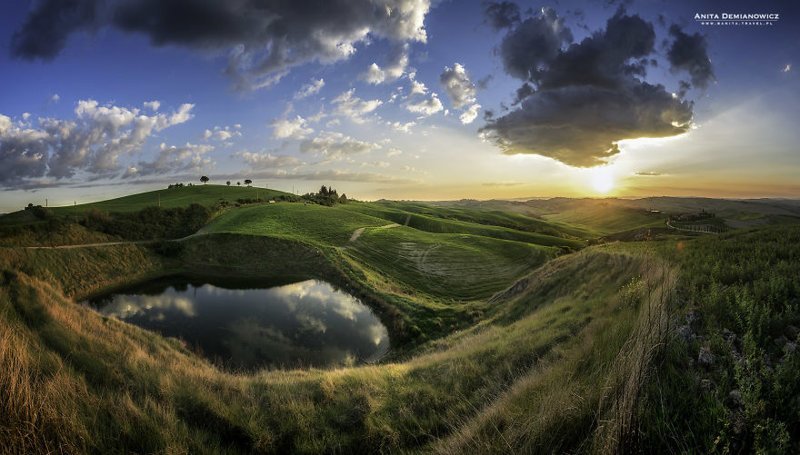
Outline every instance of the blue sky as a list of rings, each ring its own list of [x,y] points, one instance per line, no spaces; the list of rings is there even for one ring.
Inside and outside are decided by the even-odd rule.
[[[162,29],[120,20],[128,0],[107,1],[82,26],[62,32],[66,45],[55,50],[38,41],[43,31],[26,25],[28,18],[60,2],[19,2],[5,7],[0,22],[0,83],[0,182],[4,187],[0,211],[14,210],[30,202],[61,205],[163,187],[173,181],[195,181],[208,174],[214,183],[251,178],[258,184],[301,193],[327,183],[357,198],[436,199],[547,196],[639,196],[660,194],[736,197],[800,197],[797,121],[800,117],[800,85],[794,65],[800,60],[800,10],[789,2],[578,2],[516,2],[519,18],[496,30],[490,23],[486,8],[496,1],[356,0],[350,3],[389,6],[395,12],[355,19],[332,10],[328,17],[315,18],[316,1],[300,2],[296,10],[285,11],[286,27],[320,32],[320,41],[309,43],[302,33],[285,43],[287,54],[267,72],[232,58],[242,42],[253,60],[265,62],[275,53],[275,35],[218,33],[212,36],[187,25],[195,15],[163,16]],[[604,33],[610,17],[634,18],[655,34],[644,74],[607,73],[582,60],[569,67],[613,78],[610,92],[600,82],[557,70],[560,57],[568,61],[570,45],[577,48],[587,36]],[[705,26],[693,19],[695,12],[779,12],[782,18],[771,25]],[[508,63],[540,61],[543,74],[526,80],[536,93],[513,105],[516,91],[525,81],[508,72]],[[567,28],[572,40],[556,41],[547,52],[531,45],[546,26]],[[614,100],[597,101],[599,94],[641,97],[643,107],[613,112]],[[692,87],[676,101],[640,94],[645,88],[663,85],[661,93],[679,93],[680,81],[692,81]],[[669,60],[679,34],[668,31],[673,24],[693,47],[682,62]],[[528,25],[530,32],[513,55],[502,53],[503,41]],[[139,14],[158,16],[169,2],[141,2]],[[96,4],[96,0],[72,0],[59,6],[66,9]],[[593,42],[605,55],[614,54],[609,38]],[[556,118],[565,134],[550,138],[548,127]],[[380,66],[384,78],[367,76],[371,64]],[[320,88],[304,98],[297,95],[304,85]],[[600,87],[588,98],[580,98],[586,85]],[[29,46],[21,51],[21,31],[26,31]],[[137,116],[151,127],[136,129]],[[225,71],[234,61],[239,65],[233,75]],[[238,22],[239,9],[226,10]],[[581,106],[567,106],[566,95]],[[255,0],[230,4],[258,4]]]

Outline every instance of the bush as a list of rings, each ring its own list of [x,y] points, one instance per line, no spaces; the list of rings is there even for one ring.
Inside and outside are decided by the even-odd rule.
[[[192,234],[204,226],[209,220],[212,212],[204,206],[197,204],[192,204],[185,208],[174,208],[166,209],[158,207],[149,207],[136,212],[111,214],[97,210],[90,210],[79,223],[89,229],[130,240],[137,240],[181,238]]]
[[[155,253],[160,255],[164,257],[172,258],[177,257],[183,252],[184,248],[183,243],[175,241],[162,240],[152,245],[151,248]]]

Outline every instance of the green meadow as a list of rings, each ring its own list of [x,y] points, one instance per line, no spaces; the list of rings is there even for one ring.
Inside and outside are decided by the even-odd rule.
[[[259,188],[200,185],[139,194],[97,203],[4,215],[0,225],[0,453],[662,453],[794,453],[800,450],[800,353],[796,350],[800,329],[800,228],[790,215],[745,230],[731,225],[723,235],[683,233],[664,229],[666,217],[694,210],[670,200],[671,212],[602,200],[420,202],[349,202],[321,205],[287,193]],[[80,302],[130,284],[179,273],[232,278],[313,277],[347,291],[372,309],[390,333],[391,351],[377,362],[316,368],[227,371],[201,356],[186,343],[101,314]],[[106,228],[116,222],[130,223],[142,236],[130,240]],[[652,230],[646,239],[609,240],[614,234]],[[180,229],[188,218],[199,227],[186,237]],[[770,216],[759,206],[753,206],[752,218]]]

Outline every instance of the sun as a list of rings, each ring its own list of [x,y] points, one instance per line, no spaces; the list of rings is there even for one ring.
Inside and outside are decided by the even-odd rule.
[[[605,167],[592,170],[589,177],[589,182],[593,190],[597,193],[602,194],[606,194],[613,190],[615,185],[615,180],[610,168]]]

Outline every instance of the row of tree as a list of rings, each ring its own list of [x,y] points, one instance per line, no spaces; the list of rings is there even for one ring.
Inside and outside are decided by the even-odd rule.
[[[319,204],[329,206],[331,206],[337,203],[347,203],[348,201],[346,194],[339,195],[336,189],[322,185],[320,189],[317,193],[308,193],[302,196],[305,200]]]

